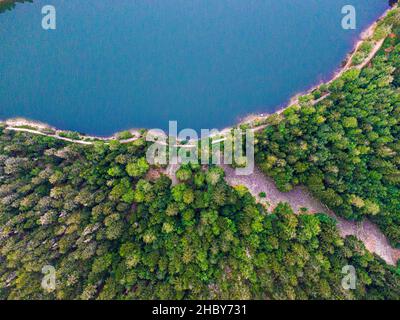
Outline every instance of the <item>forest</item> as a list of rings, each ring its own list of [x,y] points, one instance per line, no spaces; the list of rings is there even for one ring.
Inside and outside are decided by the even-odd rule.
[[[0,299],[391,299],[400,297],[400,278],[397,270],[367,251],[362,243],[353,237],[341,238],[337,230],[335,220],[322,213],[317,215],[295,214],[288,204],[281,204],[270,215],[243,186],[231,187],[225,183],[223,170],[218,167],[203,168],[196,165],[188,165],[177,171],[179,183],[173,186],[170,179],[142,161],[146,145],[143,139],[127,144],[98,142],[95,146],[82,146],[28,133],[10,131],[2,128],[0,139]],[[42,269],[46,265],[55,266],[57,283],[54,291],[46,291],[41,287]],[[342,267],[352,265],[357,271],[357,290],[345,290],[342,286]]]

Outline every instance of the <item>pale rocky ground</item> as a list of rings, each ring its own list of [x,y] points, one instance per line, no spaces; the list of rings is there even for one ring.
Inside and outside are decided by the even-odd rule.
[[[267,201],[270,205],[270,210],[281,202],[286,202],[290,204],[295,212],[299,212],[301,208],[307,208],[309,213],[313,214],[324,212],[335,218],[338,222],[338,228],[342,236],[353,235],[363,242],[369,251],[375,253],[386,261],[388,264],[395,265],[400,256],[400,249],[394,249],[376,225],[365,219],[363,222],[358,222],[348,221],[342,218],[338,217],[318,200],[313,197],[304,187],[297,187],[292,191],[285,193],[279,191],[276,187],[272,179],[266,176],[256,167],[252,175],[244,176],[235,175],[235,169],[227,165],[223,165],[226,175],[226,181],[231,185],[243,185],[247,187],[252,194],[260,201]],[[259,195],[262,191],[266,193],[266,198],[260,198]]]

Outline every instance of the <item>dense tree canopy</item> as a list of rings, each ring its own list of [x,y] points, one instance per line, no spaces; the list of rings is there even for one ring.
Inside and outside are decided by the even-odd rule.
[[[180,182],[172,187],[170,179],[163,175],[148,174],[149,167],[142,158],[146,147],[142,139],[130,144],[112,143],[108,145],[100,142],[94,146],[82,146],[64,143],[48,137],[2,130],[0,140],[0,298],[15,299],[167,299],[211,299],[215,298],[262,299],[317,299],[396,298],[400,296],[400,279],[395,270],[367,251],[362,243],[352,237],[342,239],[339,235],[334,220],[323,214],[314,216],[305,214],[295,215],[287,204],[282,204],[269,215],[261,204],[257,204],[246,188],[240,186],[233,188],[225,183],[223,171],[216,166],[205,171],[199,166],[184,166],[177,173]],[[356,290],[345,290],[342,286],[342,267],[352,265],[356,268],[358,280]],[[56,289],[49,293],[41,287],[42,269],[46,265],[54,266],[56,273]]]

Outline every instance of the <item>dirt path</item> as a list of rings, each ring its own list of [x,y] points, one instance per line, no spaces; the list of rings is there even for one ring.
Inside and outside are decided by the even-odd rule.
[[[172,186],[175,186],[179,182],[177,178],[176,177],[176,172],[179,168],[179,165],[177,164],[169,164],[163,173],[168,176],[171,180],[172,182]]]
[[[58,135],[52,135],[41,132],[36,130],[23,128],[10,127],[6,127],[7,130],[17,131],[18,132],[25,132],[39,135],[51,137],[56,139],[79,144],[89,145],[93,144],[93,142],[80,140],[76,140],[64,137],[62,137]]]
[[[111,140],[117,140],[116,138],[104,138],[100,139],[98,138],[97,137],[95,141],[89,141],[73,139],[65,137],[63,137],[56,133],[57,134],[49,134],[36,130],[24,128],[20,128],[11,126],[8,126],[4,129],[8,130],[20,132],[25,132],[40,135],[45,136],[64,141],[74,143],[85,145],[93,145],[96,141],[97,140],[104,141],[107,143]],[[120,143],[124,144],[132,142],[138,139],[139,137],[140,136],[136,136],[131,138],[123,140],[118,140]],[[82,137],[85,138],[92,138],[90,137]]]
[[[338,222],[338,228],[342,236],[353,235],[363,242],[369,251],[375,253],[391,265],[395,265],[400,256],[400,250],[392,248],[386,238],[376,225],[367,220],[360,222],[352,222],[336,216],[333,212],[316,199],[303,187],[298,187],[291,191],[286,193],[281,192],[276,188],[275,184],[271,178],[266,177],[257,167],[252,175],[248,176],[239,176],[235,174],[235,170],[231,167],[227,165],[222,165],[226,174],[226,181],[231,185],[243,185],[247,187],[252,194],[261,202],[266,201],[270,204],[270,211],[281,202],[288,202],[296,213],[302,208],[307,208],[309,213],[313,214],[324,212],[335,218]],[[259,193],[266,192],[266,198],[260,198]]]

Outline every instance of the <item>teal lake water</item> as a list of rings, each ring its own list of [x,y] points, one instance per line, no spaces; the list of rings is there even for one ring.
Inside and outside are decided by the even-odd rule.
[[[388,8],[387,0],[351,0],[357,11],[357,30],[343,30],[341,26],[342,15],[341,8],[350,2],[346,0],[109,0],[38,0],[33,3],[17,4],[16,9],[0,14],[0,119],[19,116],[48,123],[59,128],[99,135],[106,135],[129,128],[168,128],[168,120],[178,120],[178,128],[222,128],[233,124],[241,118],[252,113],[271,113],[287,102],[291,96],[331,77],[353,46],[361,32]],[[46,31],[41,28],[41,8],[48,4],[54,5],[57,11],[57,30]]]

